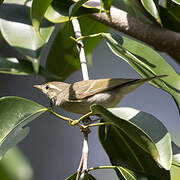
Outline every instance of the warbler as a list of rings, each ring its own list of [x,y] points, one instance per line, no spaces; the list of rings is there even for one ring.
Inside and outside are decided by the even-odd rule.
[[[162,76],[157,76],[144,79],[132,79],[112,78],[102,79],[86,80],[80,81],[70,84],[62,82],[49,82],[42,85],[34,85],[35,88],[37,88],[45,94],[46,94],[48,98],[52,101],[53,105],[58,106],[66,110],[67,111],[80,114],[84,114],[90,111],[90,106],[93,104],[97,104],[101,105],[106,108],[108,108],[116,106],[123,97],[127,94],[131,92],[144,83],[158,78],[162,78],[166,76],[167,75],[160,75]]]

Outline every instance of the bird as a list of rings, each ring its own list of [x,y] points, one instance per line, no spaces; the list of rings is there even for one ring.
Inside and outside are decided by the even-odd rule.
[[[71,84],[63,82],[53,81],[55,82],[48,82],[44,84],[40,85],[34,85],[34,87],[38,89],[46,95],[51,101],[53,105],[58,106],[64,109],[69,112],[80,114],[87,114],[90,110],[90,106],[94,104],[101,105],[106,108],[110,108],[116,106],[119,102],[125,95],[130,93],[143,84],[148,81],[149,81],[165,77],[167,75],[162,75],[160,76],[156,76],[143,79],[133,79],[113,78],[99,79],[85,80],[79,81]]]

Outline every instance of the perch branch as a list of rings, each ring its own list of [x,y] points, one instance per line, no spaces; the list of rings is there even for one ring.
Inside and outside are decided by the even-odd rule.
[[[99,13],[88,15],[92,18],[113,28],[118,31],[123,32],[123,33],[131,36],[141,41],[146,43],[154,48],[159,51],[168,53],[170,56],[174,58],[176,62],[180,64],[180,33],[175,32],[161,27],[157,25],[150,24],[143,22],[136,18],[132,16],[128,13],[122,10],[116,8],[112,6],[111,11],[111,22],[110,20],[106,13]]]
[[[83,132],[84,137],[83,141],[82,154],[78,170],[77,169],[77,173],[76,180],[83,180],[85,175],[85,169],[87,169],[88,153],[88,131],[86,132],[87,131]],[[84,48],[84,46],[82,40],[81,40],[77,42],[77,47],[79,54],[80,61],[81,65],[81,67],[83,78],[84,80],[88,80],[89,78],[87,64]],[[72,22],[73,27],[76,39],[82,36],[81,33],[81,31],[79,23],[77,19],[73,19]]]

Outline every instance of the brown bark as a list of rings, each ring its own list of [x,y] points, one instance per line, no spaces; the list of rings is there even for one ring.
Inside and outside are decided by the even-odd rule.
[[[112,9],[111,7],[111,13],[112,21],[110,21],[108,16],[104,13],[92,14],[90,17],[111,27],[117,30],[133,37],[141,41],[146,43],[154,48],[159,51],[168,53],[170,56],[174,58],[174,60],[180,64],[180,33],[175,32],[158,26],[159,25],[156,25],[145,23],[128,14],[128,13],[119,9],[113,7]]]

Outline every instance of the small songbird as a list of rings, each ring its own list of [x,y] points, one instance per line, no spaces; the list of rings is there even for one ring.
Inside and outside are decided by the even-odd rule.
[[[163,75],[161,76],[157,76],[144,79],[123,79],[119,78],[105,79],[87,80],[76,82],[72,84],[70,84],[62,82],[49,82],[42,85],[34,85],[35,88],[37,88],[49,97],[53,104],[53,105],[61,107],[66,110],[70,112],[81,114],[84,114],[90,111],[90,106],[93,104],[98,104],[103,106],[107,108],[112,107],[119,103],[120,100],[127,94],[131,92],[144,83],[148,81],[153,80],[159,78],[165,77],[167,75]]]

